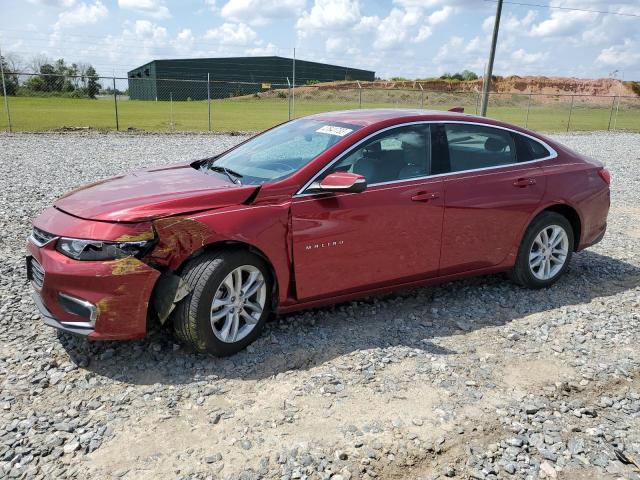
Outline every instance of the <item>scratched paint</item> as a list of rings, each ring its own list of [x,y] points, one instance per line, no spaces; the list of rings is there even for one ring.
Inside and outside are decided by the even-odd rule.
[[[209,228],[204,224],[196,220],[189,218],[168,218],[156,220],[154,223],[159,238],[159,242],[150,255],[153,260],[163,264],[169,264],[172,258],[191,254],[192,252],[209,243],[211,236]]]

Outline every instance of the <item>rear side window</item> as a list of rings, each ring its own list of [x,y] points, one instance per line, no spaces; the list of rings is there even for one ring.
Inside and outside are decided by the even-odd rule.
[[[513,164],[516,160],[516,147],[514,139],[508,131],[479,125],[463,124],[445,124],[445,128],[449,151],[450,171],[455,172]]]
[[[512,134],[516,145],[517,157],[519,162],[531,161],[541,159],[550,156],[549,150],[539,142],[526,136],[515,133]]]

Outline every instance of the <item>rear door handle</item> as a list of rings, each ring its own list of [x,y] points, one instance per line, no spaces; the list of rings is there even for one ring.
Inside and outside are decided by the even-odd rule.
[[[440,194],[437,192],[419,192],[411,197],[412,202],[413,201],[422,202],[427,202],[431,200],[439,198]]]
[[[536,180],[533,178],[519,178],[513,182],[514,187],[524,188],[536,184]]]

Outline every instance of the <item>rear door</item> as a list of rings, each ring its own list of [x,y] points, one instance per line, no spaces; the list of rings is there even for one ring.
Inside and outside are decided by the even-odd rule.
[[[297,295],[300,300],[372,288],[386,284],[423,278],[436,275],[439,264],[443,209],[443,178],[429,178],[430,166],[430,136],[428,124],[390,129],[364,142],[340,158],[322,176],[334,171],[350,171],[364,175],[368,182],[368,188],[362,193],[350,193],[299,195],[292,200],[293,252]]]
[[[438,127],[444,130],[448,148],[433,154],[444,158],[445,187],[445,206],[440,274],[444,275],[494,266],[504,262],[508,256],[516,254],[521,232],[528,220],[541,202],[545,189],[545,178],[538,162],[527,156],[522,144],[526,138],[509,130],[469,123],[446,123]]]

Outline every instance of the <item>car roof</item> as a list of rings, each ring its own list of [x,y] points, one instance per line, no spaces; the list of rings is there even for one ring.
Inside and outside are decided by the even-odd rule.
[[[483,117],[463,113],[447,111],[416,109],[399,109],[365,109],[325,112],[312,115],[305,117],[317,120],[331,122],[340,122],[363,126],[373,125],[378,123],[396,120],[400,123],[404,120],[417,121],[423,120],[426,121],[473,121],[513,128],[513,126]]]

